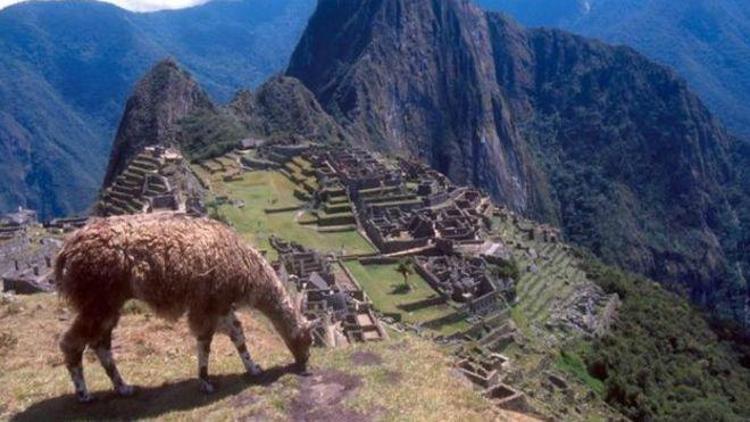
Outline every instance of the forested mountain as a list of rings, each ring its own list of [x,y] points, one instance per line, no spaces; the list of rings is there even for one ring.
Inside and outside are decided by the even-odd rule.
[[[525,29],[499,14],[485,13],[468,1],[387,0],[354,2],[322,0],[295,52],[287,73],[301,80],[317,97],[320,103],[358,142],[371,147],[417,156],[458,182],[480,186],[516,210],[563,227],[567,238],[588,248],[607,261],[686,288],[696,302],[715,309],[723,315],[743,319],[747,316],[746,258],[739,257],[742,221],[737,216],[743,194],[726,188],[742,184],[733,155],[738,145],[674,71],[652,62],[628,47],[615,47],[553,29]]]
[[[750,2],[743,0],[697,0],[683,1],[661,0],[476,0],[479,4],[490,10],[506,12],[525,25],[554,27],[597,38],[611,43],[628,45],[651,58],[674,68],[689,82],[690,87],[698,93],[711,111],[721,118],[731,131],[746,139],[750,137],[750,106],[746,100],[750,93]]]
[[[36,209],[45,217],[85,211],[92,204],[104,173],[111,146],[126,99],[140,76],[158,60],[171,56],[192,72],[209,94],[219,101],[228,101],[238,88],[257,86],[274,73],[282,70],[315,4],[315,0],[266,0],[214,1],[201,6],[182,10],[150,13],[132,13],[105,3],[78,0],[22,3],[0,11],[0,150],[3,154],[3,164],[0,168],[0,212],[21,205]]]

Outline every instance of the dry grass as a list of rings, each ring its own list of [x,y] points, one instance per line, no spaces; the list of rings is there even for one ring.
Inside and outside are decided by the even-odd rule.
[[[10,352],[17,345],[18,341],[16,336],[9,332],[0,332],[0,357],[4,356],[5,354]]]
[[[267,321],[253,314],[241,313],[251,352],[267,371],[261,379],[251,380],[242,376],[242,365],[228,339],[218,336],[214,344],[210,368],[218,381],[219,391],[208,397],[198,392],[193,341],[188,334],[184,321],[171,325],[140,310],[126,314],[115,333],[114,352],[126,379],[139,387],[136,397],[125,399],[112,396],[106,376],[90,352],[85,355],[86,372],[90,388],[98,400],[92,405],[77,405],[57,345],[58,339],[72,317],[53,294],[18,298],[19,312],[0,317],[0,332],[12,334],[16,341],[0,362],[0,419],[23,420],[114,419],[221,420],[249,417],[266,420],[288,420],[302,416],[310,420],[332,415],[347,416],[356,415],[364,420],[508,420],[508,415],[499,415],[450,369],[450,360],[430,343],[411,336],[397,336],[388,341],[335,350],[315,349],[311,362],[312,377],[302,377],[285,370],[292,358]],[[352,353],[371,353],[379,358],[376,365],[354,364]],[[338,378],[351,381],[351,392],[336,390]],[[341,393],[326,397],[326,390]]]

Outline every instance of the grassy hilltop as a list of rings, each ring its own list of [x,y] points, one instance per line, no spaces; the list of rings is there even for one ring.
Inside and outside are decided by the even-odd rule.
[[[211,358],[211,370],[218,382],[219,392],[209,396],[200,394],[195,376],[196,369],[195,346],[184,321],[172,326],[136,306],[130,306],[115,332],[114,353],[127,380],[139,387],[138,394],[132,398],[117,398],[111,393],[108,379],[91,352],[87,352],[84,359],[89,384],[98,401],[89,406],[77,404],[56,342],[73,317],[53,294],[2,300],[0,307],[0,419],[19,420],[136,418],[168,420],[217,420],[236,419],[259,420],[340,420],[345,421],[386,420],[528,420],[520,415],[498,412],[450,369],[449,358],[431,343],[413,336],[394,334],[387,342],[364,344],[340,350],[315,349],[312,358],[312,377],[302,377],[286,371],[293,359],[267,321],[255,313],[241,313],[251,353],[268,372],[258,379],[245,378],[241,362],[228,339],[217,335]]]

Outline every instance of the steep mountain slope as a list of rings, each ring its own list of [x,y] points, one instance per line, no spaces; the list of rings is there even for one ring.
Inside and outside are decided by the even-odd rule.
[[[0,116],[0,149],[6,153],[0,176],[5,181],[0,188],[0,211],[6,211],[20,205],[38,209],[43,217],[84,211],[92,202],[106,167],[106,161],[126,100],[136,81],[154,62],[168,56],[175,57],[195,74],[210,94],[220,101],[228,101],[238,88],[256,86],[284,66],[314,5],[313,0],[244,0],[240,1],[216,1],[190,9],[141,14],[131,13],[108,4],[90,1],[36,2],[19,4],[0,11]]]
[[[701,96],[709,108],[723,120],[732,131],[746,138],[750,137],[750,107],[745,100],[750,93],[750,3],[742,0],[703,0],[681,1],[656,0],[477,0],[478,4],[490,10],[504,11],[528,26],[544,26],[560,28],[613,43],[629,45],[653,59],[675,68]]]
[[[368,1],[362,3],[325,1],[320,4],[291,60],[288,75],[298,78],[317,95],[323,106],[356,136],[357,141],[384,149],[402,150],[426,160],[458,182],[479,185],[518,208],[527,208],[535,195],[531,169],[523,166],[529,161],[527,151],[510,119],[496,83],[487,23],[480,11],[467,3]],[[467,32],[468,25],[479,30],[474,35]]]
[[[570,239],[586,246],[607,260],[666,281],[684,284],[698,303],[719,307],[723,314],[744,318],[747,284],[735,271],[736,263],[727,260],[738,245],[729,239],[740,230],[723,186],[736,183],[730,153],[734,143],[682,80],[673,73],[625,47],[613,47],[554,30],[525,30],[498,14],[487,14],[465,0],[417,1],[392,0],[355,2],[322,0],[292,58],[287,74],[299,78],[318,98],[321,103],[359,142],[383,149],[400,150],[420,157],[458,182],[476,184],[518,210],[562,226]]]
[[[494,11],[502,11],[512,16],[524,25],[532,27],[549,26],[557,26],[556,23],[571,23],[583,18],[592,10],[592,4],[598,5],[602,0],[475,0],[476,3],[487,10]]]
[[[137,85],[134,93],[127,102],[124,114],[113,145],[107,172],[104,179],[104,187],[108,186],[134,156],[147,146],[158,145],[168,145],[176,143],[174,127],[182,119],[192,113],[200,111],[212,111],[214,107],[208,96],[188,74],[179,68],[173,60],[166,60],[156,65]]]

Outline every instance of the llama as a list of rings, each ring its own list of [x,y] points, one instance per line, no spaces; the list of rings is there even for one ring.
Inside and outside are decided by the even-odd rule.
[[[55,278],[60,294],[78,314],[69,330],[63,335],[60,346],[79,401],[87,402],[93,399],[87,390],[82,367],[82,353],[87,346],[93,349],[119,395],[129,396],[135,390],[124,382],[117,369],[111,353],[112,331],[118,322],[122,306],[130,299],[138,299],[146,303],[158,316],[174,321],[186,313],[191,333],[197,338],[198,374],[201,390],[207,394],[215,391],[207,373],[211,341],[216,331],[229,335],[249,375],[259,375],[261,370],[248,353],[241,324],[232,311],[236,308],[253,307],[269,318],[293,355],[298,369],[305,372],[312,340],[313,323],[306,320],[301,311],[302,303],[293,301],[272,268],[259,253],[247,245],[229,228],[218,222],[171,213],[161,213],[98,219],[71,235],[62,248],[55,263]]]

